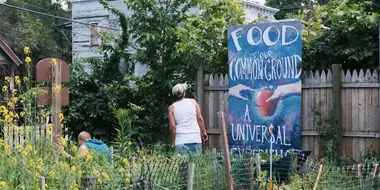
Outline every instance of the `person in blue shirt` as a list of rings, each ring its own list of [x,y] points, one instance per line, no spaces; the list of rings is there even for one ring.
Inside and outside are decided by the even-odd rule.
[[[94,139],[92,139],[90,134],[88,132],[84,131],[78,135],[79,146],[80,145],[78,149],[79,153],[80,156],[84,156],[86,152],[89,152],[104,153],[106,159],[110,164],[110,152],[109,148],[105,143],[100,140]],[[67,157],[72,158],[72,156],[68,154],[68,153],[64,151],[63,147],[59,145],[59,142],[57,142],[56,146],[59,151],[64,155]]]
[[[100,140],[94,139],[92,139],[90,134],[88,132],[84,131],[78,135],[79,146],[80,144],[79,151],[80,155],[82,155],[83,156],[86,151],[100,153],[104,153],[106,158],[109,163],[110,161],[110,153],[109,148],[105,143]]]

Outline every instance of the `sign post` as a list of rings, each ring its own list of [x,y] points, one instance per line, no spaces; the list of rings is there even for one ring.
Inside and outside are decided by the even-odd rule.
[[[37,104],[40,106],[46,106],[51,105],[52,119],[52,143],[54,144],[61,137],[62,133],[62,129],[60,117],[62,105],[69,105],[69,92],[68,88],[61,86],[62,82],[69,82],[69,67],[67,63],[62,60],[53,58],[46,58],[37,63],[36,70],[36,82],[52,82],[52,87],[40,87],[38,91],[37,98]]]

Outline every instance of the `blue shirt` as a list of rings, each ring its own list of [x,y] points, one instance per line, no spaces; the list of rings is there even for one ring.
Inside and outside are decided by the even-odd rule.
[[[104,153],[107,160],[110,164],[110,154],[109,147],[104,143],[100,140],[94,139],[89,139],[91,140],[87,140],[84,144],[91,153],[91,151],[98,152],[102,152]]]

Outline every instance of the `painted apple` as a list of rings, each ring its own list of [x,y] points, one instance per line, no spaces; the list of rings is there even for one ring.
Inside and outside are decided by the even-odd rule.
[[[273,95],[273,91],[269,91],[269,90],[264,89],[260,91],[259,91],[257,95],[256,102],[257,106],[258,104],[258,109],[261,115],[266,116],[272,116],[276,110],[278,101],[277,99],[273,100],[271,100],[268,102],[265,101]]]

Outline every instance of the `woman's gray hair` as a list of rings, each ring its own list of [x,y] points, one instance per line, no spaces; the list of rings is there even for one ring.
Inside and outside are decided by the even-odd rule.
[[[180,84],[176,84],[172,89],[172,93],[175,97],[179,98],[183,96],[185,93],[188,87],[189,86],[185,83],[178,83]]]

